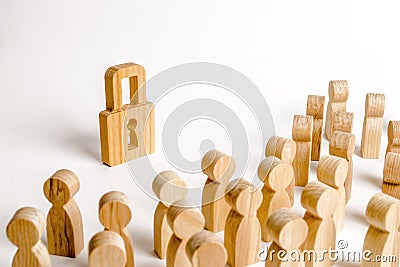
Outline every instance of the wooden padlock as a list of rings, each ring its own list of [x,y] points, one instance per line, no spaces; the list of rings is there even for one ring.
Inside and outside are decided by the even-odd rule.
[[[146,100],[146,80],[145,69],[140,65],[133,63],[125,63],[108,68],[105,74],[106,110],[100,112],[99,117],[102,161],[109,166],[114,166],[130,160],[144,156],[153,153],[155,148],[154,117],[154,104]],[[123,105],[122,100],[122,85],[121,80],[125,78],[129,78],[131,103]]]

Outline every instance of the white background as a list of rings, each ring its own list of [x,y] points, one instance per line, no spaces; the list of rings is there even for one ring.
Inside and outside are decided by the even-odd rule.
[[[370,91],[386,93],[386,108],[381,157],[387,144],[386,137],[387,124],[390,119],[400,119],[398,103],[400,84],[399,74],[400,50],[399,26],[400,22],[398,1],[195,1],[104,1],[0,0],[0,102],[1,120],[0,143],[1,180],[0,193],[0,266],[9,266],[16,248],[6,239],[5,227],[15,211],[22,206],[34,206],[46,213],[50,206],[42,193],[42,183],[58,168],[68,168],[76,172],[81,179],[81,189],[76,197],[84,219],[85,249],[77,259],[52,257],[53,266],[87,266],[87,245],[92,235],[102,229],[97,217],[97,203],[102,194],[113,189],[124,191],[130,197],[134,216],[129,228],[134,242],[136,267],[165,266],[152,253],[152,218],[156,202],[140,191],[133,181],[125,165],[109,168],[100,162],[98,113],[105,108],[103,75],[108,66],[131,61],[141,64],[146,68],[148,78],[170,67],[187,62],[204,61],[219,63],[232,67],[250,78],[261,90],[273,113],[277,134],[290,137],[293,114],[305,114],[307,94],[327,94],[328,82],[334,79],[348,79],[350,88],[348,110],[355,112],[355,133],[360,144],[365,94]],[[337,238],[349,241],[349,250],[361,250],[367,227],[364,214],[368,199],[381,188],[383,160],[363,160],[358,155],[359,146],[356,153],[353,198],[348,205],[345,229]],[[303,211],[298,204],[300,189],[296,193],[296,214],[303,216]],[[192,147],[186,145],[184,150],[198,150],[197,140]],[[328,143],[324,139],[322,152],[327,153]],[[358,266],[353,263],[338,263],[337,266]],[[315,180],[315,165],[313,162],[311,180]]]

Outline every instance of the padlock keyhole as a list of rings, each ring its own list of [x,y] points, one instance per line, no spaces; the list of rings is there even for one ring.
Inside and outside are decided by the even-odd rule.
[[[137,124],[137,120],[133,118],[131,119],[130,119],[127,125],[128,131],[129,131],[128,146],[128,150],[136,149],[138,146],[138,139],[136,131]]]

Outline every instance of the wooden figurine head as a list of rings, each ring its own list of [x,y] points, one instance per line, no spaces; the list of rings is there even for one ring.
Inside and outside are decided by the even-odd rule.
[[[291,164],[292,164],[296,154],[296,144],[294,140],[281,137],[277,136],[272,136],[269,140],[266,146],[265,152],[265,156],[267,157],[271,156],[275,156],[282,160]]]
[[[391,145],[400,145],[400,121],[390,121],[388,125],[388,143]]]
[[[365,116],[372,117],[383,117],[385,109],[385,94],[368,93],[366,97],[365,108]]]
[[[397,230],[400,225],[399,217],[400,209],[400,201],[392,197],[382,193],[376,193],[369,202],[367,207],[366,214],[366,218],[369,224],[376,228],[386,232],[397,232]]]
[[[102,231],[93,236],[89,244],[89,266],[92,267],[100,266],[107,267],[124,267],[127,260],[124,242],[120,235],[112,231]]]
[[[214,149],[207,152],[202,159],[201,166],[204,174],[206,174],[210,180],[214,181],[219,180],[229,180],[233,176],[236,166],[236,164],[232,157]]]
[[[301,203],[308,213],[312,214],[313,216],[321,219],[333,217],[332,216],[336,208],[337,203],[338,199],[338,193],[334,189],[319,182],[315,181],[306,185],[301,195]]]
[[[325,96],[311,95],[309,95],[308,98],[307,103],[307,107],[306,114],[315,118],[313,119],[323,119],[324,115],[324,108],[325,100]]]
[[[106,229],[115,231],[119,232],[127,226],[131,220],[132,216],[128,197],[124,193],[117,191],[112,191],[103,195],[99,202],[99,219],[101,223]]]
[[[271,190],[276,191],[281,191],[286,189],[290,185],[294,178],[294,173],[293,169],[290,164],[285,162],[275,157],[272,156],[267,158],[261,162],[258,168],[258,176],[261,181]]]
[[[311,116],[295,115],[293,121],[292,134],[292,138],[295,140],[310,142],[312,141],[313,123],[313,117]]]
[[[334,131],[331,137],[329,148],[329,153],[334,156],[340,157],[345,159],[348,160],[352,159],[352,158],[354,154],[356,143],[356,139],[355,134],[338,131]]]
[[[389,152],[386,156],[384,167],[383,176],[383,180],[388,183],[396,184],[400,184],[400,154]]]
[[[225,198],[226,202],[238,213],[243,216],[254,215],[258,209],[261,205],[263,197],[262,192],[256,188],[249,182],[243,179],[235,179],[229,183],[226,189],[226,193]]]
[[[80,187],[80,183],[78,178],[75,173],[69,170],[61,169],[52,175],[44,184],[43,189],[45,197],[54,205],[58,206],[62,206],[68,202],[78,192]]]
[[[153,181],[152,186],[153,191],[157,197],[164,205],[168,206],[174,202],[178,200],[186,198],[187,192],[187,186],[186,182],[179,177],[175,172],[171,171],[163,171],[157,175]]]
[[[329,98],[331,102],[346,102],[349,96],[349,92],[348,83],[346,80],[334,80],[329,82],[329,89],[328,87]]]
[[[341,111],[337,111],[333,116],[333,130],[336,131],[340,131],[345,132],[352,133],[354,113]]]
[[[333,156],[327,155],[322,157],[318,166],[317,173],[318,180],[336,189],[342,187],[347,177],[348,171],[348,162],[344,159]]]

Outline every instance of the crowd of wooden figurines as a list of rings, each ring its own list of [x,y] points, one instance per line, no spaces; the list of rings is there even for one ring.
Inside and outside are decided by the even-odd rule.
[[[307,102],[306,115],[294,115],[291,139],[272,135],[266,146],[265,159],[259,164],[258,176],[264,185],[260,190],[244,179],[234,179],[235,159],[217,150],[206,152],[200,165],[207,178],[203,190],[201,210],[186,201],[187,185],[174,171],[163,171],[153,179],[153,190],[159,201],[154,213],[154,251],[156,256],[166,260],[166,267],[222,267],[228,264],[233,267],[249,266],[258,262],[261,240],[272,243],[269,250],[282,252],[287,255],[289,251],[314,251],[319,260],[266,257],[265,266],[330,266],[334,264],[330,258],[320,257],[325,250],[335,249],[337,233],[344,228],[345,208],[351,197],[353,173],[353,156],[357,139],[352,132],[354,115],[345,109],[349,93],[347,81],[337,80],[329,83],[329,99],[325,124],[325,133],[329,142],[329,155],[321,156],[322,130],[324,126],[325,97],[310,95]],[[19,209],[12,218],[7,228],[7,237],[18,249],[11,264],[15,267],[44,267],[51,266],[49,254],[73,258],[78,256],[84,247],[83,226],[80,210],[73,198],[80,188],[80,183],[76,174],[69,170],[64,169],[56,172],[43,185],[44,196],[52,205],[46,218],[37,208],[27,207]],[[103,162],[111,167],[154,151],[154,123],[153,104],[146,100],[144,85],[146,80],[143,66],[131,63],[110,67],[105,74],[106,99],[107,109],[100,113],[100,130]],[[362,260],[361,266],[397,266],[400,253],[399,213],[400,207],[400,121],[390,121],[388,129],[388,144],[383,174],[382,191],[373,196],[366,209],[366,219],[370,225],[364,241],[364,250],[369,250],[374,255],[395,255],[397,262],[389,263]],[[123,192],[111,191],[100,197],[98,215],[104,230],[94,235],[89,242],[89,266],[134,267],[134,251],[131,237],[127,229],[132,216],[128,197]],[[366,96],[364,125],[362,134],[361,157],[371,159],[379,159],[382,131],[382,119],[385,107],[385,95],[371,93]],[[294,186],[304,187],[300,202],[306,211],[303,219],[290,210],[295,203]],[[122,90],[121,81],[129,77],[132,101],[131,105],[122,105]],[[317,172],[318,181],[309,182],[310,161],[319,161]],[[47,247],[40,241],[45,228],[47,235]],[[215,233],[224,231],[224,243],[219,239]],[[125,115],[131,119],[126,127]]]

